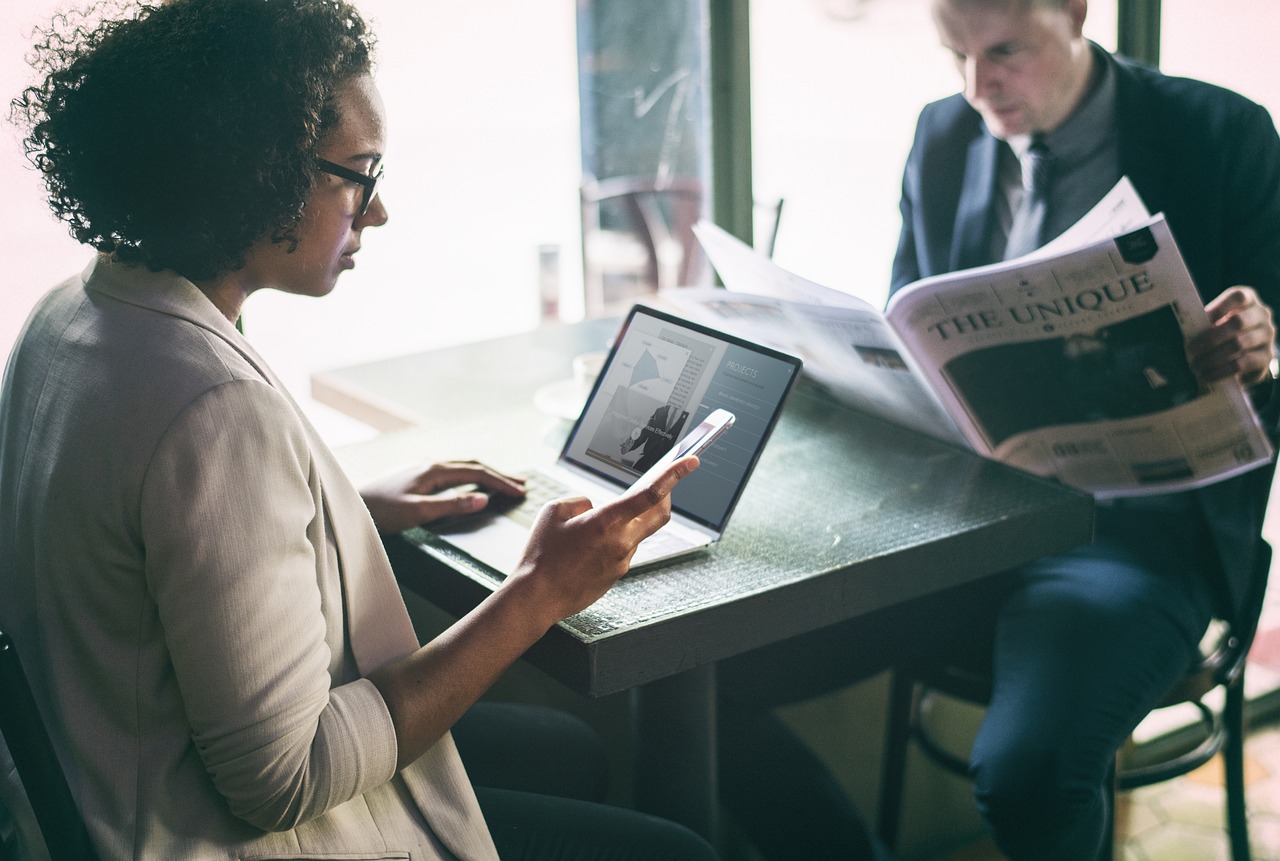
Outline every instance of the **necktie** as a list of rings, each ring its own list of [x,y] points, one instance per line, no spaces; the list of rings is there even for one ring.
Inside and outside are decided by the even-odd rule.
[[[1022,202],[1014,216],[1004,256],[1007,259],[1024,255],[1040,247],[1045,242],[1044,229],[1049,200],[1053,158],[1041,135],[1034,135],[1023,162],[1026,190]]]

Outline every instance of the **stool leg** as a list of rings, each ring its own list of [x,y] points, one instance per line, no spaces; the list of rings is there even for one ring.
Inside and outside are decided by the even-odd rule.
[[[1225,737],[1223,751],[1225,778],[1227,825],[1233,861],[1250,861],[1251,854],[1249,843],[1244,776],[1244,682],[1242,673],[1232,684],[1227,686],[1223,715]]]
[[[892,673],[892,681],[889,699],[881,783],[878,831],[881,840],[892,851],[896,850],[905,781],[906,762],[913,718],[915,683],[910,674],[896,669]]]

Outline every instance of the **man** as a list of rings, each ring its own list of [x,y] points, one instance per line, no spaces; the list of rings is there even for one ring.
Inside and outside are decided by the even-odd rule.
[[[1193,81],[1174,79],[1113,57],[1082,37],[1088,0],[935,0],[934,17],[942,44],[951,52],[965,84],[962,94],[927,106],[921,114],[903,182],[903,226],[893,270],[893,290],[923,276],[987,263],[1031,249],[1059,234],[1086,212],[1122,176],[1128,176],[1151,211],[1165,213],[1215,326],[1188,348],[1194,369],[1206,381],[1236,376],[1254,388],[1266,425],[1274,434],[1277,410],[1269,373],[1276,335],[1270,309],[1280,300],[1280,145],[1268,113],[1234,93]],[[979,806],[1000,847],[1012,858],[1092,858],[1103,836],[1106,767],[1136,724],[1178,678],[1213,612],[1249,623],[1252,573],[1267,564],[1268,550],[1258,540],[1271,470],[1259,470],[1199,491],[1099,505],[1096,543],[1088,548],[1037,563],[1018,573],[995,627],[996,693],[973,750],[971,764]],[[1052,168],[1042,229],[1033,242],[1011,250],[1028,213],[1033,140],[1048,147]]]
[[[1083,859],[1095,857],[1104,834],[1107,767],[1135,726],[1184,672],[1213,614],[1251,625],[1271,551],[1258,539],[1272,472],[1260,469],[1197,491],[1100,503],[1094,544],[1023,567],[977,590],[904,613],[891,611],[729,663],[722,670],[722,767],[736,782],[725,793],[749,795],[750,744],[773,744],[767,771],[774,781],[810,779],[810,798],[830,799],[831,784],[793,740],[757,712],[761,705],[792,701],[864,677],[909,649],[949,655],[962,643],[994,650],[995,692],[970,757],[975,797],[999,847],[1010,859]],[[1030,251],[1076,222],[1123,176],[1129,177],[1150,211],[1165,213],[1214,325],[1187,347],[1192,366],[1203,381],[1237,377],[1248,386],[1274,439],[1280,407],[1270,368],[1276,352],[1271,308],[1280,302],[1280,141],[1267,111],[1236,94],[1196,81],[1173,78],[1112,56],[1082,36],[1088,0],[933,0],[934,22],[963,79],[963,92],[923,108],[904,174],[901,235],[892,273],[893,291],[924,276],[985,264]],[[849,808],[827,802],[823,813],[808,810],[809,828],[857,831]],[[1030,190],[1048,163],[1049,184]]]

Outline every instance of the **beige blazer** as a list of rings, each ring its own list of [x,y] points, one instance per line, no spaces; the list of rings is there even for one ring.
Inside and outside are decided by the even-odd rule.
[[[0,622],[20,648],[74,794],[104,858],[192,858],[495,859],[496,852],[450,737],[396,776],[396,742],[387,707],[366,673],[418,646],[385,555],[361,498],[267,365],[193,284],[171,273],[153,273],[99,257],[83,274],[55,288],[36,309],[9,362],[0,407]],[[0,775],[11,799],[12,775]]]

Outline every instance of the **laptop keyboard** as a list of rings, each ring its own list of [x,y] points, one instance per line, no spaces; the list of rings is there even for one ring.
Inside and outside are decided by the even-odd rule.
[[[544,474],[536,471],[527,471],[525,484],[526,494],[522,500],[493,496],[489,504],[489,509],[510,518],[523,526],[531,527],[542,507],[549,501],[570,495],[570,490],[567,486]],[[511,506],[504,511],[504,506]]]
[[[549,501],[574,495],[570,487],[543,473],[529,469],[526,474],[526,495],[522,501],[506,497],[492,496],[488,510],[509,518],[526,527],[531,527],[542,507]],[[691,546],[688,538],[668,530],[661,530],[640,543],[634,563],[640,563],[649,559],[679,552]]]

